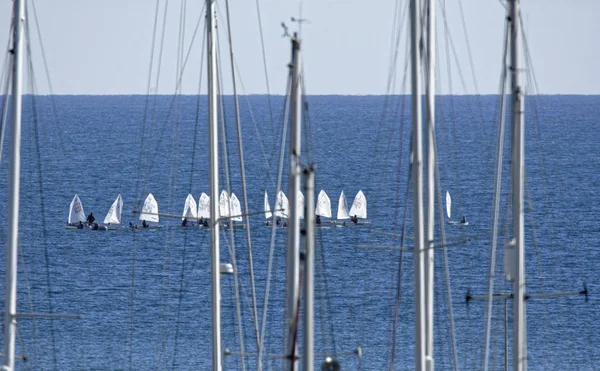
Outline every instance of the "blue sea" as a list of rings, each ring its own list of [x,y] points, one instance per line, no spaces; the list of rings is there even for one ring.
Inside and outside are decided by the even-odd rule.
[[[137,211],[150,191],[157,198],[160,214],[181,214],[187,194],[209,193],[206,96],[25,96],[22,144],[18,309],[20,313],[77,314],[80,318],[19,318],[17,342],[18,370],[206,370],[211,366],[210,236],[207,228],[180,228],[180,218],[162,216],[159,230],[84,231],[65,229],[71,199],[78,193],[87,215],[92,212],[100,222],[119,193],[124,197],[124,223],[139,224]],[[308,96],[302,140],[302,164],[315,164],[316,192],[322,189],[330,196],[334,216],[342,190],[350,203],[360,189],[368,201],[368,225],[318,228],[316,236],[315,301],[315,350],[317,367],[329,356],[339,360],[344,370],[373,370],[414,368],[414,291],[411,180],[409,176],[410,146],[410,98],[406,96]],[[526,98],[526,253],[526,287],[528,295],[589,290],[589,296],[571,295],[548,299],[532,298],[527,301],[527,357],[530,370],[594,370],[600,366],[600,283],[599,262],[600,158],[597,144],[600,96],[538,96]],[[485,301],[466,301],[467,294],[486,295],[492,250],[493,192],[499,98],[495,96],[445,96],[437,98],[437,151],[440,182],[437,191],[435,239],[441,245],[440,214],[447,244],[447,267],[450,280],[447,286],[443,248],[435,248],[434,353],[436,369],[453,369],[448,293],[450,287],[459,369],[482,369],[485,338]],[[285,110],[283,97],[240,96],[243,150],[247,187],[248,213],[261,212],[266,190],[272,206],[276,192]],[[239,312],[233,275],[222,276],[222,347],[231,353],[224,358],[225,370],[257,369],[255,325],[253,315],[246,230],[221,230],[221,262],[238,264]],[[261,328],[271,244],[274,240],[265,339],[264,369],[281,370],[284,332],[286,228],[266,228],[263,214],[249,216],[259,324]],[[225,97],[220,183],[243,199],[237,131],[232,97]],[[508,293],[512,285],[504,279],[502,258],[504,245],[510,238],[511,217],[508,203],[510,144],[505,140],[500,222],[493,292]],[[493,304],[489,363],[492,370],[504,370],[504,300]],[[7,216],[7,142],[0,166],[0,215]],[[451,226],[445,213],[445,192],[452,194],[452,219],[467,216],[469,227]],[[508,356],[512,353],[512,317],[508,300]],[[280,187],[287,193],[287,150]],[[0,238],[4,245],[7,234],[6,217],[1,217]]]

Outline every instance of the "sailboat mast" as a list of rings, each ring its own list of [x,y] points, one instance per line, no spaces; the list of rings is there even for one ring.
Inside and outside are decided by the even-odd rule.
[[[9,371],[14,370],[16,327],[17,301],[17,273],[19,208],[20,186],[20,157],[21,135],[22,87],[22,69],[24,25],[25,19],[24,2],[20,0],[15,0],[13,11],[13,47],[12,52],[13,56],[11,124],[11,154],[9,171],[8,208],[8,240],[6,252],[6,280],[4,330],[4,369]]]
[[[217,90],[216,53],[216,29],[214,0],[206,0],[207,16],[207,28],[208,102],[209,140],[210,219],[211,249],[211,317],[212,347],[212,371],[221,371],[222,365],[221,359],[220,290],[220,262],[219,231],[219,200],[218,155]]]
[[[290,169],[289,174],[289,193],[291,203],[288,227],[288,245],[286,262],[287,280],[286,288],[287,292],[286,312],[287,316],[286,323],[288,327],[287,336],[287,370],[297,370],[297,358],[296,351],[298,303],[299,291],[299,248],[300,234],[299,211],[297,207],[300,188],[301,165],[300,161],[301,149],[301,72],[300,42],[295,35],[292,39],[292,62],[290,66],[292,70],[291,109],[291,126],[289,140]]]
[[[304,358],[303,356],[304,371],[313,371],[314,367],[314,255],[314,236],[315,228],[314,217],[315,213],[314,206],[314,172],[312,166],[304,170],[306,203],[305,204],[305,243],[304,266],[304,340],[303,346]]]
[[[516,265],[513,291],[514,295],[513,306],[513,370],[520,371],[527,369],[526,354],[526,338],[525,303],[524,234],[524,206],[523,201],[524,179],[524,120],[523,116],[524,104],[524,95],[519,82],[519,19],[520,13],[518,0],[510,1],[511,35],[511,80],[512,102],[512,159],[511,163],[512,181],[512,207]]]
[[[424,247],[425,240],[424,236],[423,193],[423,173],[422,140],[421,100],[420,83],[420,42],[421,38],[420,15],[420,0],[411,0],[410,4],[411,18],[411,47],[412,105],[412,174],[414,189],[413,212],[414,234],[415,241],[414,252],[415,315],[415,371],[425,371],[425,315],[424,280]]]
[[[427,29],[427,57],[426,62],[427,72],[426,98],[427,105],[426,109],[427,155],[427,248],[425,252],[425,272],[426,334],[426,369],[430,371],[434,370],[433,348],[434,344],[433,338],[434,296],[434,237],[435,170],[436,157],[435,150],[435,61],[435,0],[427,0],[427,11],[426,15]]]

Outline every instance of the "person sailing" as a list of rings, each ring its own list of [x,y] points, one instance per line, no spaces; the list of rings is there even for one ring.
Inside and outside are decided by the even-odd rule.
[[[86,218],[88,224],[91,225],[94,223],[95,219],[94,215],[93,217],[93,212],[92,212],[88,215],[87,220]]]
[[[358,218],[355,214],[351,219],[351,221],[355,224],[359,223],[358,222]]]
[[[316,224],[321,224],[321,222],[320,215],[317,215],[315,221]]]
[[[142,226],[143,228],[147,228],[149,227],[148,223],[144,220],[143,219]]]
[[[181,224],[182,227],[186,227],[188,222],[187,219],[188,218],[184,218]]]
[[[461,221],[461,224],[465,224],[467,223],[466,218],[463,214]]]

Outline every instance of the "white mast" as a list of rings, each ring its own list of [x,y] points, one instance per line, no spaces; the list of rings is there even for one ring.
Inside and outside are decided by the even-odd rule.
[[[221,371],[221,362],[220,291],[219,222],[219,193],[218,170],[218,158],[217,85],[216,80],[217,76],[216,65],[216,28],[214,0],[206,0],[207,16],[207,34],[208,96],[209,142],[210,216],[211,246],[211,307],[212,357],[212,371]]]
[[[286,369],[295,371],[297,364],[296,346],[297,332],[297,320],[299,289],[299,237],[300,231],[299,214],[297,198],[299,197],[300,189],[301,163],[300,165],[301,145],[301,70],[300,41],[292,36],[292,62],[290,66],[292,79],[291,100],[291,125],[289,141],[290,168],[289,173],[289,188],[288,193],[291,203],[288,230],[288,245],[286,263],[287,279],[286,290],[287,294],[286,309],[286,324],[288,328],[287,334],[286,353],[288,362]]]
[[[524,174],[524,124],[523,120],[524,100],[524,95],[519,83],[519,55],[518,51],[519,45],[518,39],[520,20],[519,4],[518,0],[512,0],[510,12],[511,24],[511,59],[512,121],[512,158],[511,165],[513,194],[512,199],[513,228],[514,232],[516,265],[513,290],[513,319],[514,323],[513,332],[513,371],[523,371],[527,369],[526,348],[525,297],[524,241],[524,208],[523,204]]]
[[[427,101],[426,107],[427,157],[427,248],[425,252],[425,275],[426,333],[426,370],[433,371],[434,367],[433,348],[434,344],[433,337],[434,280],[434,218],[435,186],[435,164],[436,160],[435,151],[435,60],[435,51],[435,0],[427,0],[427,10],[426,14],[427,32],[427,53],[426,68],[427,80],[426,91]]]
[[[415,371],[425,371],[425,324],[424,271],[424,250],[425,244],[423,220],[423,178],[422,145],[421,99],[420,86],[420,51],[419,47],[421,38],[420,15],[420,0],[411,0],[410,6],[411,16],[411,58],[412,80],[412,174],[414,189],[413,212],[414,234],[415,241],[414,252],[415,309]]]
[[[11,150],[8,198],[8,240],[6,252],[6,279],[4,329],[4,360],[3,369],[7,371],[14,371],[16,326],[17,302],[17,273],[18,239],[20,172],[21,119],[22,101],[22,69],[24,24],[25,20],[24,2],[20,0],[15,0],[13,10],[13,47],[12,52],[13,56],[11,124]]]
[[[304,342],[303,346],[304,350],[304,371],[313,371],[314,363],[314,265],[314,231],[315,227],[314,218],[314,172],[312,166],[304,171],[305,177],[305,184],[304,191],[306,196],[305,209],[305,243],[304,266]]]

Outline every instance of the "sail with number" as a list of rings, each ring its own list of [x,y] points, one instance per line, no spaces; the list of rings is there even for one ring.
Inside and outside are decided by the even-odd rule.
[[[113,203],[106,216],[104,219],[103,224],[121,224],[122,220],[122,216],[123,204],[122,196],[119,194]]]
[[[275,206],[274,214],[276,217],[289,218],[289,204],[288,199],[284,193],[280,190],[277,195]]]
[[[232,217],[230,218],[234,221],[242,221],[242,211],[240,202],[236,195],[232,192],[231,194],[230,201],[230,212]]]
[[[355,216],[359,218],[366,219],[367,217],[367,202],[363,192],[360,189],[359,191],[355,197],[354,201],[351,207],[349,214],[351,216]]]
[[[206,219],[210,219],[210,198],[207,194],[203,192],[200,197],[198,203],[198,208],[197,217],[200,218]]]
[[[268,199],[268,195],[266,190],[265,192],[264,201],[264,206],[265,218],[268,219],[272,217],[272,215]]]
[[[185,201],[184,209],[182,215],[182,220],[186,219],[191,220],[197,219],[197,205],[195,200],[192,194],[188,194],[188,195]]]
[[[330,199],[323,189],[321,190],[318,196],[317,201],[317,206],[314,214],[325,217],[330,218],[332,217],[331,210],[331,203]]]
[[[148,222],[154,222],[159,223],[158,206],[157,202],[151,192],[145,200],[139,220],[144,220]]]
[[[86,221],[86,217],[81,201],[76,193],[70,204],[69,214],[68,221],[69,224],[73,224]]]
[[[449,219],[451,219],[451,208],[452,200],[450,195],[448,191],[446,193],[446,210],[448,218]]]
[[[337,218],[335,219],[341,220],[350,218],[348,212],[347,207],[346,198],[343,191],[342,191],[339,198],[338,205]]]
[[[230,216],[230,208],[229,195],[227,191],[226,190],[222,190],[222,191],[219,198],[219,213],[221,218],[226,218]]]

